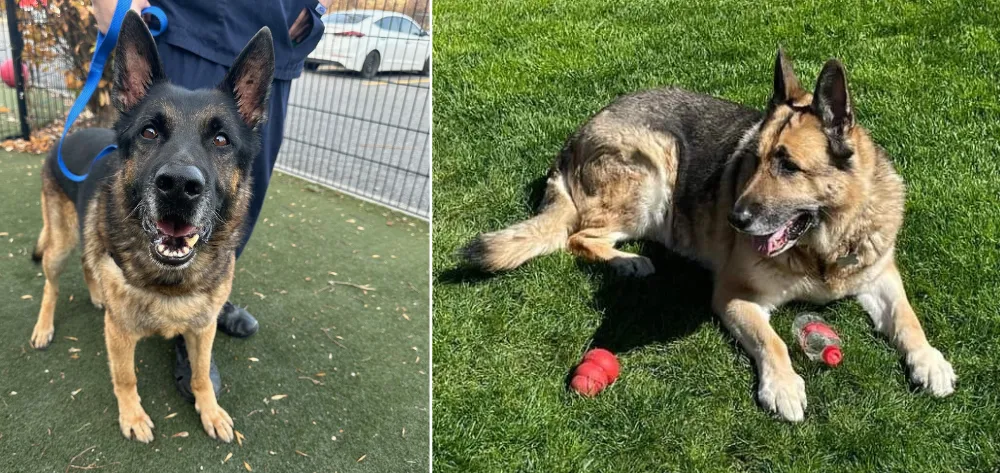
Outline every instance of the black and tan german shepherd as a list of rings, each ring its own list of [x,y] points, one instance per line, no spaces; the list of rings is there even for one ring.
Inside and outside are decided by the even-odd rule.
[[[716,276],[712,308],[756,363],[760,378],[758,399],[765,408],[790,421],[802,421],[807,404],[804,382],[793,370],[787,347],[769,323],[770,311],[792,300],[822,303],[847,297],[857,298],[877,328],[896,345],[910,368],[910,380],[936,397],[952,394],[956,377],[950,363],[928,342],[905,293],[895,261],[896,236],[903,222],[904,185],[885,153],[855,120],[845,68],[833,59],[824,65],[813,92],[805,91],[780,49],[774,68],[772,97],[763,112],[720,99],[677,89],[648,90],[620,98],[595,115],[571,137],[550,170],[543,204],[537,216],[500,231],[482,234],[462,251],[467,262],[489,271],[510,270],[537,256],[564,248],[586,259],[607,262],[625,275],[643,276],[655,271],[649,258],[615,249],[616,242],[631,239],[650,239],[707,266]]]
[[[141,338],[158,334],[166,337],[185,336],[193,372],[191,383],[201,421],[209,436],[228,442],[233,438],[233,420],[218,403],[208,373],[217,317],[229,295],[234,275],[235,255],[251,193],[251,164],[260,149],[259,125],[264,121],[274,64],[272,37],[266,28],[254,35],[217,89],[191,91],[168,83],[152,37],[139,15],[130,11],[124,20],[114,55],[112,100],[120,115],[113,129],[87,129],[69,136],[62,147],[66,165],[74,172],[83,173],[100,149],[115,142],[119,149],[96,163],[86,180],[78,184],[62,176],[53,150],[43,167],[41,200],[44,225],[33,256],[41,261],[46,279],[41,308],[30,342],[34,349],[47,348],[54,336],[54,312],[59,290],[58,278],[68,256],[83,237],[83,271],[93,305],[105,310],[105,335],[114,393],[118,402],[121,433],[144,443],[153,440],[153,423],[140,404],[134,362],[135,345]]]

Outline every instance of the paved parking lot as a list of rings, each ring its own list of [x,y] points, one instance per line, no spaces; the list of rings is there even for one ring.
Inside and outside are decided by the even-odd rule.
[[[369,81],[353,73],[322,69],[318,71],[307,71],[292,84],[285,130],[285,140],[278,162],[278,169],[425,217],[429,215],[430,200],[429,183],[430,161],[430,79],[416,74],[383,74]]]

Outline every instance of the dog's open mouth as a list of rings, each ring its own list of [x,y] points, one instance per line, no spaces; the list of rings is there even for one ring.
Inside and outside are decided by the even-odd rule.
[[[773,257],[791,248],[812,224],[812,218],[810,214],[806,213],[802,213],[781,225],[777,230],[769,234],[751,236],[752,243],[755,249],[761,254],[767,257]]]
[[[176,218],[167,217],[156,222],[157,233],[153,241],[154,253],[161,262],[172,265],[179,265],[185,263],[193,256],[194,248],[200,237],[199,228]]]

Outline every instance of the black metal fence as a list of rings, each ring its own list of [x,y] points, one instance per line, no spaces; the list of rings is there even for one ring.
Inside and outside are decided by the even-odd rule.
[[[307,60],[306,71],[292,83],[284,132],[284,140],[275,169],[427,220],[430,213],[430,92],[431,18],[426,0],[348,0],[337,3],[322,19],[326,30],[319,44]],[[7,66],[12,74],[11,86],[0,88],[0,137],[19,137],[53,124],[61,124],[77,93],[66,85],[80,86],[67,73],[73,66],[68,58],[59,57],[43,60],[30,60],[20,53],[24,32],[65,12],[46,3],[4,0],[5,14],[0,42],[0,74],[7,83]],[[24,76],[14,64],[24,59]]]

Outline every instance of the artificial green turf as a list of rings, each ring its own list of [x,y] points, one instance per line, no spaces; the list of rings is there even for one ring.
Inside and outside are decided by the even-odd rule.
[[[993,471],[1000,462],[1000,314],[996,305],[1000,294],[1000,6],[997,2],[805,1],[502,1],[485,10],[475,2],[436,1],[434,151],[434,467],[440,471],[598,471]],[[873,330],[858,304],[846,301],[823,308],[846,341],[845,362],[836,369],[822,369],[793,353],[793,364],[805,380],[809,399],[805,422],[794,426],[772,419],[754,402],[755,377],[749,360],[709,313],[709,275],[651,244],[628,246],[652,254],[658,272],[647,280],[624,279],[562,253],[540,258],[513,272],[489,278],[458,269],[454,251],[480,231],[495,230],[531,215],[541,178],[564,141],[585,119],[622,93],[674,84],[762,109],[770,94],[774,52],[780,42],[793,59],[803,83],[812,85],[824,60],[838,56],[848,67],[857,118],[889,152],[908,184],[906,223],[899,240],[898,257],[910,297],[930,340],[953,363],[960,380],[955,395],[942,401],[911,391],[897,353]],[[617,349],[623,369],[619,382],[593,400],[566,392],[566,375],[591,344]],[[771,322],[788,343],[791,318],[801,305],[778,310]]]
[[[255,234],[239,263],[231,301],[248,307],[261,323],[260,333],[244,341],[218,334],[213,352],[225,385],[218,402],[233,416],[236,430],[246,436],[242,446],[214,441],[205,434],[193,407],[180,398],[173,385],[173,343],[158,337],[142,341],[137,350],[139,391],[144,407],[155,423],[155,440],[148,445],[126,440],[120,434],[103,339],[103,314],[89,304],[78,257],[72,257],[63,275],[54,342],[47,351],[34,351],[28,343],[40,303],[44,277],[28,258],[41,224],[39,205],[39,156],[0,154],[0,344],[0,472],[66,471],[72,457],[91,446],[73,465],[105,467],[98,471],[244,471],[244,460],[257,472],[367,471],[376,472],[427,471],[429,442],[428,224],[286,176],[276,175]],[[370,292],[328,281],[348,282],[375,288]],[[188,438],[171,438],[175,433],[187,431]],[[221,463],[230,451],[234,456],[225,464]]]

